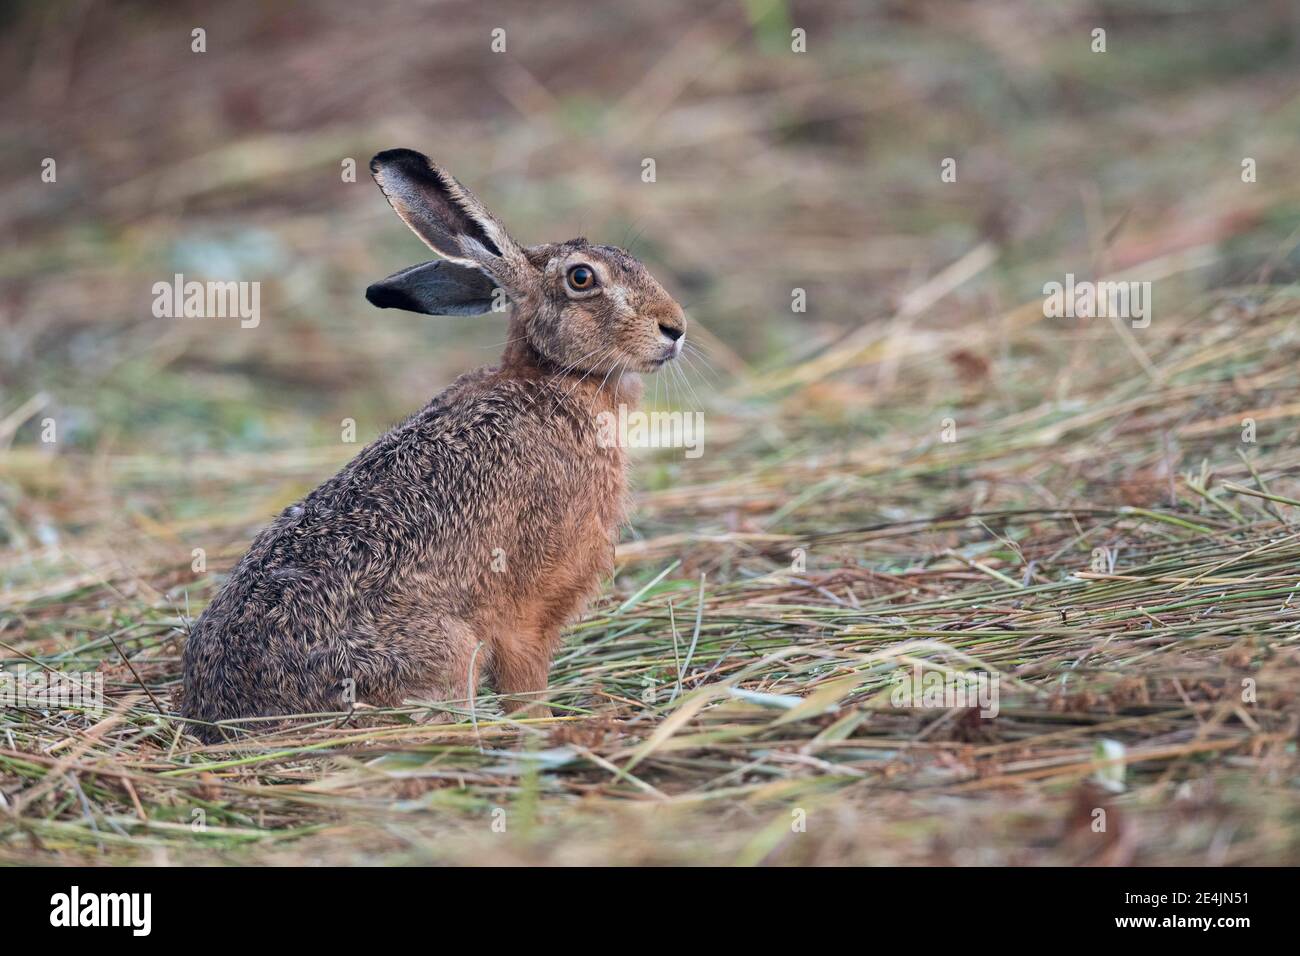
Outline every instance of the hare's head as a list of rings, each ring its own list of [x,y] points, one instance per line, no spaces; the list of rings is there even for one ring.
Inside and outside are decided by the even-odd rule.
[[[461,315],[488,312],[503,296],[513,302],[520,331],[539,358],[553,366],[572,371],[603,373],[615,368],[639,372],[651,372],[682,353],[686,321],[682,309],[636,259],[618,247],[590,244],[583,238],[522,248],[472,193],[425,156],[412,150],[398,149],[378,153],[370,163],[374,178],[400,218],[443,259],[410,267],[368,287],[367,298],[375,305],[438,315]]]

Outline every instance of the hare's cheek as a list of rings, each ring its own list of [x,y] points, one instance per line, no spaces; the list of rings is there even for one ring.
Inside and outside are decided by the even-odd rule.
[[[593,344],[598,342],[604,344],[611,345],[615,344],[618,336],[616,323],[611,322],[611,318],[594,309],[583,309],[580,321],[584,339],[592,340]]]
[[[641,344],[645,338],[646,328],[646,322],[643,317],[635,314],[625,314],[617,317],[615,323],[619,331],[620,338],[627,343]]]
[[[657,325],[651,321],[644,320],[637,325],[637,339],[640,350],[646,354],[658,354],[662,349]]]

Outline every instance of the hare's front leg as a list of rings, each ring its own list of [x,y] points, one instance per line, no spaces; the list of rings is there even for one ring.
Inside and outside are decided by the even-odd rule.
[[[547,688],[552,649],[558,641],[558,631],[554,636],[513,634],[500,641],[494,649],[491,665],[491,676],[497,692],[502,696],[502,706],[506,713],[516,718],[552,717],[551,709],[544,701]]]

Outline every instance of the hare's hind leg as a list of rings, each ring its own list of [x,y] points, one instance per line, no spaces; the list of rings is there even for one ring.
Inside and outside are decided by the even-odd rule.
[[[448,704],[448,710],[435,713],[433,720],[437,722],[459,722],[458,714],[470,711],[474,705],[480,681],[489,657],[489,649],[466,623],[458,619],[445,619],[439,629],[436,639],[427,645],[427,652],[421,655],[419,677],[407,690],[403,696],[423,702]]]
[[[457,711],[467,708],[467,697],[476,692],[487,648],[475,656],[477,641],[467,623],[450,616],[435,620],[426,614],[412,614],[408,611],[399,618],[394,614],[353,630],[347,640],[316,648],[314,654],[321,677],[316,683],[329,697],[327,709],[349,709],[355,702],[383,708],[395,707],[412,698],[425,702],[448,702]]]

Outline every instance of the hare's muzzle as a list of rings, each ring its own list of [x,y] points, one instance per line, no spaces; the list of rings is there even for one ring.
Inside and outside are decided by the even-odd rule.
[[[660,335],[660,340],[664,348],[660,363],[679,357],[685,344],[685,329],[659,322],[658,327]]]

